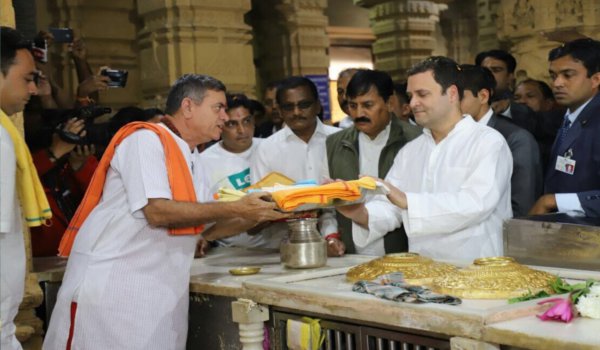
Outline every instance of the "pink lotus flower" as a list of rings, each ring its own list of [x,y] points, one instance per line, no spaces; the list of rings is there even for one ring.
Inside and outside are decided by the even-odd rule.
[[[570,296],[566,299],[559,298],[549,299],[538,303],[539,305],[549,303],[554,303],[554,305],[544,313],[536,316],[543,321],[552,320],[561,321],[567,323],[571,321],[573,317],[573,311]]]

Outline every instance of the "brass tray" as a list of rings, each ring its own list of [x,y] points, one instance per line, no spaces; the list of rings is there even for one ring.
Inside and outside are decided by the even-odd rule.
[[[262,269],[259,267],[240,267],[238,268],[230,269],[229,272],[230,274],[238,276],[249,275],[257,274]]]
[[[468,299],[506,299],[521,296],[527,292],[537,293],[543,290],[552,293],[548,283],[557,276],[541,271],[535,270],[520,264],[510,257],[491,257],[476,259],[470,266],[434,280],[432,289],[436,292]]]
[[[436,262],[429,258],[421,256],[418,253],[400,253],[388,254],[382,257],[354,267],[349,270],[346,275],[347,281],[354,282],[361,280],[372,280],[381,275],[394,272],[402,272],[406,281],[411,284],[428,286],[432,283],[434,278],[443,276],[456,270],[455,266],[448,264]]]

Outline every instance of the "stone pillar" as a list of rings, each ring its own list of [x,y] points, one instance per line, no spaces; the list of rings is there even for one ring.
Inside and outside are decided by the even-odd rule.
[[[329,43],[325,30],[328,24],[328,19],[324,14],[327,4],[327,0],[254,0],[249,18],[256,34],[256,47],[255,60],[261,82],[265,83],[293,75],[327,74],[329,65],[328,49]]]
[[[477,0],[477,18],[478,24],[477,39],[478,45],[477,52],[485,51],[493,49],[500,49],[500,43],[497,36],[498,28],[497,22],[498,20],[498,8],[501,0]]]
[[[406,79],[406,70],[416,63],[432,55],[436,45],[435,33],[440,11],[447,9],[447,4],[439,4],[434,1],[408,0],[354,0],[355,5],[370,8],[371,27],[376,37],[376,41],[373,45],[373,51],[375,58],[375,68],[389,73],[394,81]]]
[[[97,73],[101,66],[109,66],[114,69],[123,69],[128,70],[128,79],[126,88],[112,89],[99,94],[100,103],[115,108],[139,104],[140,98],[140,67],[136,45],[137,17],[135,0],[109,1],[81,0],[52,0],[47,3],[47,12],[42,11],[42,16],[50,16],[47,20],[52,27],[68,27],[73,28],[76,36],[82,37],[85,41],[88,54],[88,60],[93,72]],[[76,73],[69,54],[65,48],[58,47],[52,58],[56,64],[57,74],[55,78],[66,89],[74,94],[78,85]]]
[[[269,315],[268,308],[257,304],[251,300],[243,299],[239,299],[236,301],[232,302],[232,317],[234,322],[239,324],[240,341],[242,345],[242,350],[263,350],[264,328],[264,322],[269,321]]]
[[[195,73],[211,75],[225,83],[229,91],[255,95],[255,74],[251,42],[252,38],[251,29],[244,21],[244,15],[250,8],[250,0],[193,0],[189,1],[179,0],[145,0],[138,2],[137,12],[142,24],[137,37],[141,67],[141,95],[144,105],[162,105],[170,87],[177,78],[186,73]]]
[[[564,1],[560,0],[510,0],[501,2],[498,10],[499,16],[498,24],[499,26],[498,37],[510,44],[511,52],[517,60],[517,80],[527,77],[548,81],[548,52],[559,45],[561,41],[567,41],[585,36],[596,38],[600,37],[600,10],[595,0]]]
[[[452,58],[458,62],[467,64],[474,63],[474,58],[478,48],[478,44],[477,37],[472,35],[478,31],[476,0],[463,0],[458,3],[454,2],[449,4],[448,10],[441,13],[440,22],[443,34],[447,42],[447,56]]]

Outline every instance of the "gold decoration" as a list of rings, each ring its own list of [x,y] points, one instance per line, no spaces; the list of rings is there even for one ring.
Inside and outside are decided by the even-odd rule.
[[[506,299],[521,296],[526,293],[530,292],[534,294],[544,290],[551,294],[549,282],[557,277],[545,272],[535,270],[517,263],[513,258],[507,257],[489,257],[474,260],[472,265],[434,280],[432,289],[436,292],[469,299]]]
[[[382,257],[354,267],[349,270],[346,275],[347,281],[354,282],[361,280],[372,280],[383,274],[398,272],[402,272],[406,281],[411,284],[418,285],[430,285],[434,278],[443,276],[458,269],[454,266],[449,264],[434,262],[431,258],[423,257],[416,253],[397,253],[393,254],[388,254]]]

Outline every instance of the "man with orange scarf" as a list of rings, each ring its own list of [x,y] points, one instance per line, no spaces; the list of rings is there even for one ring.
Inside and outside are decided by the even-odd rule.
[[[100,162],[83,200],[64,235],[59,250],[61,256],[70,255],[62,285],[44,343],[44,349],[184,349],[186,345],[190,267],[200,232],[207,241],[243,231],[263,221],[280,219],[288,216],[274,210],[276,205],[261,199],[264,193],[251,194],[236,202],[222,203],[207,203],[211,197],[206,184],[207,177],[196,155],[198,145],[220,137],[223,125],[227,121],[225,87],[220,81],[205,75],[187,74],[176,81],[167,98],[166,115],[159,124],[137,122],[126,125],[113,138]],[[210,228],[204,229],[204,224],[213,224]]]
[[[38,226],[51,216],[50,209],[27,147],[22,136],[8,116],[22,112],[30,96],[37,93],[36,79],[38,75],[32,55],[29,51],[31,44],[24,40],[21,34],[12,28],[0,27],[0,52],[0,176],[0,297],[1,301],[0,314],[0,350],[19,350],[21,346],[15,335],[16,328],[14,321],[24,294],[26,263],[24,240],[22,223],[24,218],[28,227]]]

